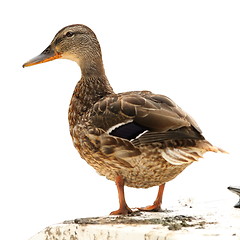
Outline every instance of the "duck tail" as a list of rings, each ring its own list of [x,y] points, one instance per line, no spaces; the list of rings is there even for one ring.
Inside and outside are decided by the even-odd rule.
[[[214,146],[210,143],[207,141],[205,140],[203,141],[198,142],[197,147],[202,149],[206,151],[206,152],[209,151],[218,153],[218,152],[227,154],[229,153],[221,148],[217,148],[219,147]]]

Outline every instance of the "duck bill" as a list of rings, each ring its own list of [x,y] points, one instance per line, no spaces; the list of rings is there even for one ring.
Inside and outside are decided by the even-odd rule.
[[[33,58],[27,62],[23,64],[23,67],[27,67],[35,65],[46,62],[54,60],[62,57],[61,54],[55,52],[51,47],[50,45],[49,47],[48,47],[39,55]]]

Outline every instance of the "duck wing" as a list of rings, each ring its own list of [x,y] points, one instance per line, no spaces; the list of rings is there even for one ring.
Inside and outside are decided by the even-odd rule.
[[[194,120],[185,112],[179,107],[169,98],[163,95],[157,95],[147,91],[143,91],[141,92],[129,92],[120,94],[110,95],[95,104],[90,117],[95,126],[104,130],[107,134],[129,140],[135,145],[152,143],[155,142],[162,142],[170,140],[195,139],[203,139],[200,129]]]

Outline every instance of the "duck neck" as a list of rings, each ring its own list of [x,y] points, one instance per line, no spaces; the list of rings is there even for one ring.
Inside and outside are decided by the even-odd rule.
[[[106,79],[105,72],[102,60],[101,55],[99,56],[88,56],[84,59],[83,57],[81,60],[79,60],[78,64],[80,67],[82,73],[82,77],[87,78],[91,78],[95,76],[104,76]]]
[[[91,65],[91,67],[85,67],[83,69],[81,65],[82,76],[80,80],[77,84],[73,93],[69,109],[69,123],[71,127],[78,123],[89,109],[98,101],[105,96],[113,93],[113,90],[109,83],[104,71],[103,65]]]

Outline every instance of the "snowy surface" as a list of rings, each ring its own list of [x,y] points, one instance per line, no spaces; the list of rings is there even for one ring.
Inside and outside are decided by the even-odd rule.
[[[74,240],[82,239],[87,240],[100,240],[104,239],[113,240],[125,240],[129,239],[144,240],[176,240],[174,239],[181,240],[191,239],[198,240],[240,240],[240,227],[239,223],[240,219],[240,210],[226,207],[226,201],[208,203],[203,209],[201,205],[192,204],[190,207],[186,205],[185,207],[174,209],[172,211],[157,213],[142,213],[131,216],[118,216],[78,219],[71,221],[67,221],[61,224],[50,226],[45,229],[31,238],[30,240]]]

